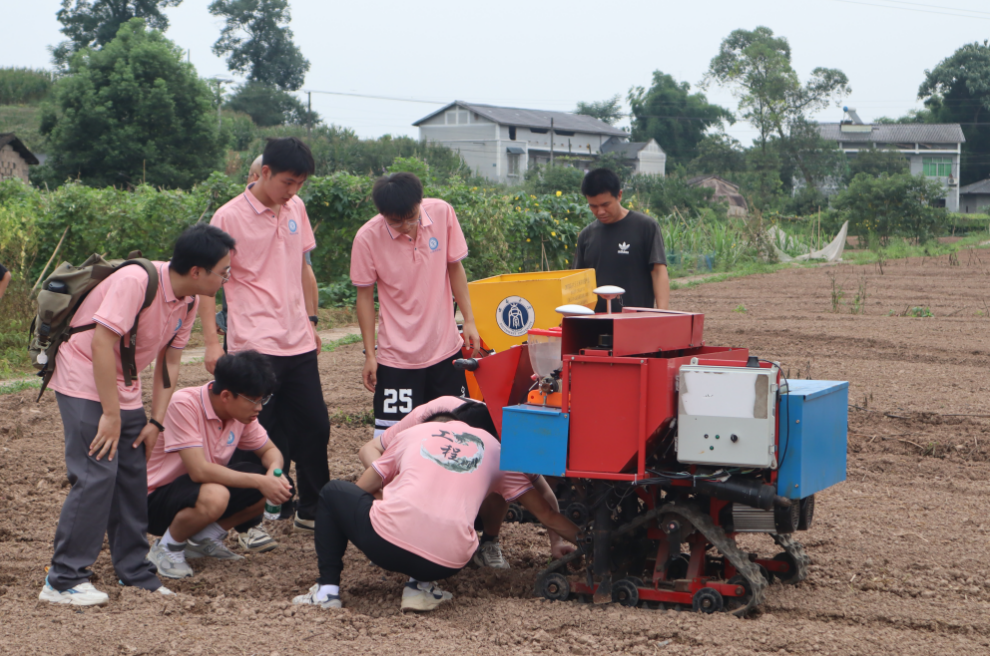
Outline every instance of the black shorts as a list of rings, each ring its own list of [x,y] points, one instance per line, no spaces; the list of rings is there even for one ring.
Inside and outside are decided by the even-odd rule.
[[[181,510],[195,506],[198,499],[201,484],[193,481],[187,473],[166,485],[155,489],[148,497],[148,533],[161,537],[168,529],[175,517]],[[230,495],[227,507],[220,519],[225,519],[259,502],[263,498],[261,492],[253,488],[228,488]],[[230,469],[250,474],[264,474],[268,471],[260,464],[249,462],[240,462],[230,466]]]
[[[401,369],[379,364],[377,370],[377,381],[373,404],[375,421],[375,437],[402,419],[416,407],[442,396],[467,396],[467,385],[464,372],[454,368],[452,363],[456,355],[428,367],[417,369]]]

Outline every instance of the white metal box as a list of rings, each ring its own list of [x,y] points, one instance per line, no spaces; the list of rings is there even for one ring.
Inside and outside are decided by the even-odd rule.
[[[776,468],[775,437],[778,368],[721,367],[715,366],[685,365],[680,368],[678,379],[678,419],[676,444],[678,461],[687,464]]]

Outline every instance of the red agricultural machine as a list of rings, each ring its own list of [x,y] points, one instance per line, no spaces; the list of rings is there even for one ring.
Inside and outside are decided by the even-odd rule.
[[[529,330],[527,342],[483,358],[459,360],[456,365],[472,372],[501,434],[503,470],[542,474],[556,487],[563,512],[584,529],[582,549],[550,564],[538,577],[536,593],[552,600],[578,599],[657,607],[689,607],[707,613],[725,610],[743,616],[760,604],[771,581],[796,584],[808,577],[808,556],[792,535],[813,522],[815,493],[845,479],[848,382],[784,380],[780,365],[751,356],[748,349],[708,346],[703,342],[703,314],[630,308],[619,313],[595,314],[584,308],[567,306],[559,328]],[[742,550],[734,539],[741,533],[769,533],[781,550],[770,558]],[[570,569],[585,555],[584,571]]]

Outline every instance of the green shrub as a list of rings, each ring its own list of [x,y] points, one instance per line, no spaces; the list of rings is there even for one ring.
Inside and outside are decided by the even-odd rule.
[[[847,189],[835,197],[833,205],[850,221],[849,231],[869,243],[877,240],[885,247],[892,237],[904,237],[921,244],[939,236],[950,224],[950,217],[945,208],[934,206],[945,196],[945,190],[938,181],[908,174],[875,177],[861,172],[852,181]]]
[[[27,104],[35,103],[46,98],[52,87],[54,77],[51,72],[39,69],[4,67],[0,69],[0,105]]]

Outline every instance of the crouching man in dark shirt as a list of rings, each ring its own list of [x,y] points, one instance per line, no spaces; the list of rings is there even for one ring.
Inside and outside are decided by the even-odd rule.
[[[615,285],[625,290],[619,305],[613,301],[613,312],[624,306],[669,309],[669,282],[662,234],[658,222],[651,217],[625,208],[621,205],[622,192],[618,176],[612,170],[601,168],[590,171],[583,180],[581,190],[597,220],[584,228],[579,235],[574,265],[576,269],[595,268],[597,285]],[[595,312],[606,312],[606,301],[600,297]]]

